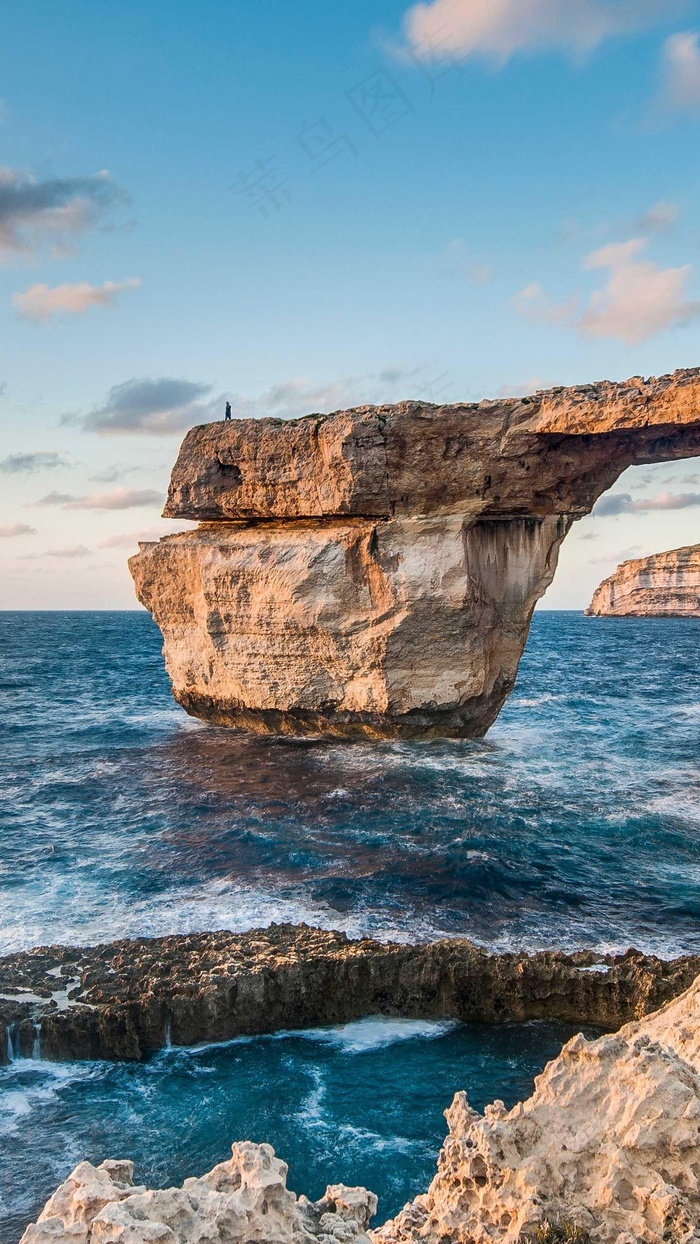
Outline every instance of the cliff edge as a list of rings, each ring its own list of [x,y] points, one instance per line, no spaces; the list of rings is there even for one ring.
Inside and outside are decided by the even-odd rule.
[[[163,632],[165,659],[176,699],[189,713],[211,723],[260,733],[323,734],[346,738],[482,736],[493,723],[514,685],[534,607],[553,579],[561,544],[574,520],[586,514],[628,465],[700,455],[700,368],[665,377],[551,390],[526,398],[442,406],[413,402],[362,408],[286,422],[271,419],[224,422],[193,428],[184,439],[171,479],[165,515],[200,521],[199,529],[143,545],[129,563],[139,597]]]
[[[683,617],[700,617],[700,543],[634,560],[625,561],[597,588],[586,614],[590,616]]]

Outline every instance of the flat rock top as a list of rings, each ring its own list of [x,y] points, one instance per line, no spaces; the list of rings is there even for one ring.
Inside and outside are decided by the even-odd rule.
[[[194,427],[185,437],[173,473],[164,516],[209,521],[240,519],[354,516],[375,517],[446,512],[457,507],[468,513],[506,516],[588,510],[596,496],[590,473],[619,460],[621,470],[632,462],[687,456],[700,452],[700,368],[648,380],[637,377],[619,384],[609,382],[540,392],[530,397],[441,406],[409,401],[390,406],[364,406],[328,415],[310,415],[298,420],[235,420]],[[600,492],[610,485],[609,472],[603,471]]]
[[[687,960],[665,962],[632,950],[622,955],[602,955],[591,951],[496,954],[479,947],[464,937],[417,944],[375,941],[369,938],[349,939],[344,933],[319,929],[305,925],[276,924],[241,934],[222,931],[120,941],[89,947],[45,947],[0,958],[0,1018],[10,1002],[29,1003],[32,1011],[40,1004],[66,1009],[66,1004],[101,1006],[157,998],[200,996],[210,987],[258,974],[268,974],[298,966],[308,969],[329,960],[374,963],[388,958],[406,962],[435,956],[494,973],[517,971],[528,964],[545,979],[554,968],[576,971],[600,964],[627,975],[640,969],[658,976],[672,976]],[[700,959],[688,959],[696,973],[700,968]]]

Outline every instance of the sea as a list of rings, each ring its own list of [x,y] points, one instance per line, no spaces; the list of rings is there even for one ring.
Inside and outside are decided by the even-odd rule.
[[[536,614],[514,693],[485,740],[361,743],[240,737],[189,718],[172,700],[157,628],[142,612],[0,612],[0,830],[0,954],[48,943],[87,944],[120,938],[212,929],[243,930],[285,920],[412,942],[462,934],[491,949],[640,949],[667,957],[700,950],[700,619],[603,619],[546,610]],[[460,1087],[477,1108],[498,1097],[511,1104],[530,1092],[534,1078],[573,1030],[558,1024],[465,1025],[370,1018],[353,1025],[162,1052],[142,1064],[15,1062],[0,1070],[0,1242],[14,1244],[56,1185],[79,1160],[132,1157],[139,1181],[165,1187],[227,1158],[233,1140],[268,1141],[289,1164],[289,1187],[318,1198],[328,1182],[362,1183],[379,1194],[379,1222],[428,1185],[445,1128],[442,1112]]]

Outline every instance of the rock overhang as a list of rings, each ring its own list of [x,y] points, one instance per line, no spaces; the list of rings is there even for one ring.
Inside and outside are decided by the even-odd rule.
[[[528,397],[443,406],[417,402],[370,406],[294,420],[225,421],[193,428],[185,437],[172,475],[165,516],[199,521],[198,529],[146,545],[129,561],[138,596],[160,626],[174,696],[187,712],[212,724],[267,734],[315,734],[347,739],[481,737],[488,731],[513,688],[534,608],[554,578],[560,546],[573,522],[588,512],[629,465],[700,455],[700,368],[664,377],[555,389]]]
[[[164,516],[210,522],[240,519],[363,517],[388,519],[399,516],[455,513],[504,519],[560,513],[583,516],[626,466],[700,455],[700,368],[660,378],[554,389],[523,398],[441,406],[409,401],[390,406],[367,406],[289,421],[261,419],[198,425],[186,435],[173,471]]]

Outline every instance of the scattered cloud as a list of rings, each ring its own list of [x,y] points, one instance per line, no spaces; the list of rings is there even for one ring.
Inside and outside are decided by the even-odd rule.
[[[118,487],[110,492],[98,493],[82,496],[53,492],[46,495],[33,504],[39,507],[59,507],[66,510],[85,510],[118,511],[142,507],[159,506],[163,504],[163,494],[155,489],[136,490],[123,487]]]
[[[105,402],[84,415],[66,414],[61,422],[103,435],[124,434],[169,435],[180,432],[196,424],[222,419],[226,400],[230,400],[235,419],[269,417],[289,419],[316,412],[325,413],[359,404],[378,404],[400,400],[442,401],[451,377],[436,364],[424,363],[411,368],[387,368],[378,372],[346,377],[336,382],[316,385],[304,378],[291,378],[252,398],[229,392],[212,399],[212,385],[172,378],[131,380],[110,389]]]
[[[670,231],[678,221],[679,209],[676,204],[666,201],[660,201],[647,210],[635,223],[634,229],[646,233],[662,233]]]
[[[197,423],[209,422],[213,417],[211,405],[203,400],[213,391],[211,385],[180,379],[169,378],[153,379],[146,378],[129,380],[111,388],[104,403],[83,416],[64,416],[63,423],[80,424],[84,430],[104,435],[134,433],[153,435],[167,435],[181,431]]]
[[[68,466],[68,461],[63,454],[49,451],[40,452],[20,453],[10,455],[0,461],[0,474],[31,474]]]
[[[54,254],[60,255],[72,252],[77,238],[96,225],[102,217],[115,203],[129,201],[125,191],[117,185],[106,171],[91,176],[37,179],[30,174],[4,167],[0,169],[0,255],[32,257],[43,245],[50,244]]]
[[[82,545],[46,551],[46,556],[57,558],[64,558],[68,559],[77,558],[81,558],[90,554],[91,550],[83,545]]]
[[[88,477],[91,482],[104,483],[116,483],[136,474],[142,473],[146,468],[142,465],[130,465],[112,464],[95,472],[94,474]],[[166,472],[169,468],[167,463],[163,463],[161,469]],[[153,464],[149,462],[149,470],[155,469]]]
[[[451,278],[457,278],[479,286],[485,285],[491,280],[492,272],[490,265],[480,260],[475,259],[469,252],[464,241],[458,237],[451,240],[443,250],[438,254],[436,262],[439,272],[444,276]]]
[[[379,372],[346,377],[336,382],[323,385],[314,385],[304,378],[294,378],[272,387],[255,399],[246,399],[236,395],[231,395],[232,410],[236,418],[273,417],[283,419],[295,418],[311,413],[327,413],[360,405],[380,404],[402,400],[428,401],[438,403],[447,399],[445,395],[451,384],[451,377],[437,364],[424,363],[412,368],[388,368]]]
[[[0,538],[14,538],[23,536],[36,534],[36,529],[28,524],[20,523],[15,523],[4,526],[0,526]]]
[[[700,506],[700,493],[686,493],[676,494],[668,492],[664,492],[650,498],[641,498],[634,500],[630,494],[608,494],[600,498],[594,507],[593,514],[597,517],[607,517],[630,513],[646,513],[656,511],[675,511]]]
[[[548,298],[542,286],[537,282],[532,282],[517,293],[511,300],[511,304],[518,314],[523,318],[533,322],[568,325],[573,321],[578,304],[578,299],[574,298],[564,303],[555,303]]]
[[[617,564],[629,559],[641,551],[642,545],[635,545],[614,553],[607,554],[589,559],[588,565],[598,565]]]
[[[116,305],[119,294],[127,290],[138,288],[142,282],[136,278],[130,278],[118,283],[107,281],[101,286],[92,286],[86,282],[74,284],[65,284],[52,288],[45,284],[35,284],[22,293],[18,293],[13,296],[12,302],[20,317],[38,324],[46,322],[56,315],[79,315],[96,306],[108,308]]]
[[[100,542],[98,546],[100,549],[129,548],[135,548],[139,542],[157,541],[168,535],[177,534],[181,532],[192,530],[197,524],[191,523],[186,525],[178,524],[168,524],[164,522],[158,527],[153,527],[129,532],[110,535]]]
[[[502,398],[518,398],[532,395],[538,391],[551,387],[540,377],[534,376],[520,385],[504,385],[499,388],[497,392],[497,397]]]
[[[661,70],[660,103],[666,110],[677,111],[700,109],[700,33],[693,31],[673,34],[665,42],[662,55]]]
[[[437,49],[463,57],[482,55],[502,65],[517,54],[561,50],[580,55],[591,51],[608,38],[640,31],[683,12],[688,5],[681,0],[433,0],[433,3],[417,3],[409,9],[404,20],[404,31],[409,48],[416,57],[433,58]]]

